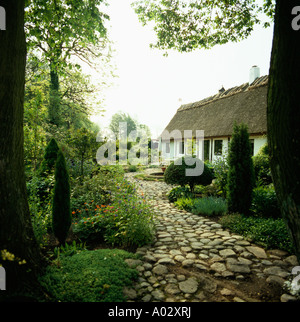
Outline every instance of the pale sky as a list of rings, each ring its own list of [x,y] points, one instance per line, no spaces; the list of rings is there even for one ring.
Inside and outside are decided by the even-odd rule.
[[[273,27],[265,28],[258,26],[247,40],[237,43],[231,43],[213,48],[209,50],[199,49],[191,53],[185,53],[169,52],[168,58],[163,56],[163,52],[149,47],[150,43],[155,41],[155,35],[149,27],[143,27],[130,5],[133,0],[110,0],[107,11],[110,16],[110,39],[114,41],[115,52],[113,59],[118,77],[113,79],[113,85],[103,93],[105,97],[103,107],[106,111],[103,117],[96,117],[92,119],[102,128],[107,127],[113,114],[119,111],[126,112],[141,123],[150,126],[153,138],[157,137],[167,125],[181,104],[195,102],[217,93],[222,86],[226,89],[248,82],[250,69],[254,64],[259,67],[261,76],[268,74],[271,54]]]

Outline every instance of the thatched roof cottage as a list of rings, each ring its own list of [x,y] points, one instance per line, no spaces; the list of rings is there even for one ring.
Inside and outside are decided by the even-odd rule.
[[[213,161],[219,156],[226,153],[233,129],[234,122],[247,124],[252,146],[253,156],[257,153],[261,146],[265,144],[267,140],[266,136],[267,132],[267,92],[268,76],[258,77],[259,69],[253,65],[250,75],[254,75],[253,79],[247,83],[231,88],[227,90],[221,89],[218,94],[207,98],[200,101],[180,106],[160,137],[160,143],[161,155],[163,160],[172,160],[187,154],[191,154],[191,136],[184,135],[184,131],[192,131],[192,137],[196,139],[193,148],[193,153],[202,159]],[[204,131],[203,137],[199,139],[200,131]]]

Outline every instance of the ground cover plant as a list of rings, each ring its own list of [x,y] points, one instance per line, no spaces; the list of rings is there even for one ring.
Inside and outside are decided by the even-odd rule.
[[[136,255],[117,249],[98,249],[100,250],[86,251],[88,250],[79,251],[72,255],[62,253],[47,269],[40,279],[42,285],[51,298],[56,301],[65,302],[122,302],[126,300],[123,294],[123,288],[132,286],[133,281],[137,279],[138,275],[137,271],[131,268],[126,264],[125,259],[130,258],[136,259]]]
[[[220,218],[220,222],[224,228],[230,229],[231,231],[249,238],[254,242],[263,246],[269,249],[281,249],[289,252],[293,252],[293,247],[291,239],[284,222],[282,218],[275,219],[273,218],[266,218],[260,217],[246,216],[239,214],[229,214]]]

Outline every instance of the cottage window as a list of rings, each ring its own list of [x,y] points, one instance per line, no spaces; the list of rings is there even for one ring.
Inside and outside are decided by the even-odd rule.
[[[185,149],[184,141],[180,141],[182,142],[179,142],[179,154],[184,154],[184,147]]]
[[[250,139],[250,150],[251,156],[254,156],[254,139]]]
[[[170,143],[166,143],[166,148],[165,152],[168,153],[170,153]]]
[[[214,143],[214,155],[222,155],[222,152],[223,140],[215,140]]]
[[[205,162],[207,160],[209,160],[210,146],[210,141],[208,140],[204,140],[204,158]]]

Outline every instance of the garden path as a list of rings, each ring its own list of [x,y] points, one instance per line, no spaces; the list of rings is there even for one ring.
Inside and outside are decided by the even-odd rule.
[[[280,250],[266,250],[250,242],[241,236],[232,233],[207,217],[198,216],[183,210],[176,209],[166,198],[166,194],[172,187],[163,182],[139,180],[133,178],[137,173],[125,174],[128,180],[134,182],[152,206],[156,215],[156,241],[151,245],[137,249],[137,253],[142,254],[142,260],[127,260],[129,265],[135,267],[139,272],[139,279],[134,289],[125,289],[124,292],[129,301],[152,302],[156,301],[167,302],[251,302],[290,301],[295,299],[284,289],[283,284],[290,276],[292,268],[298,265],[296,257]]]

